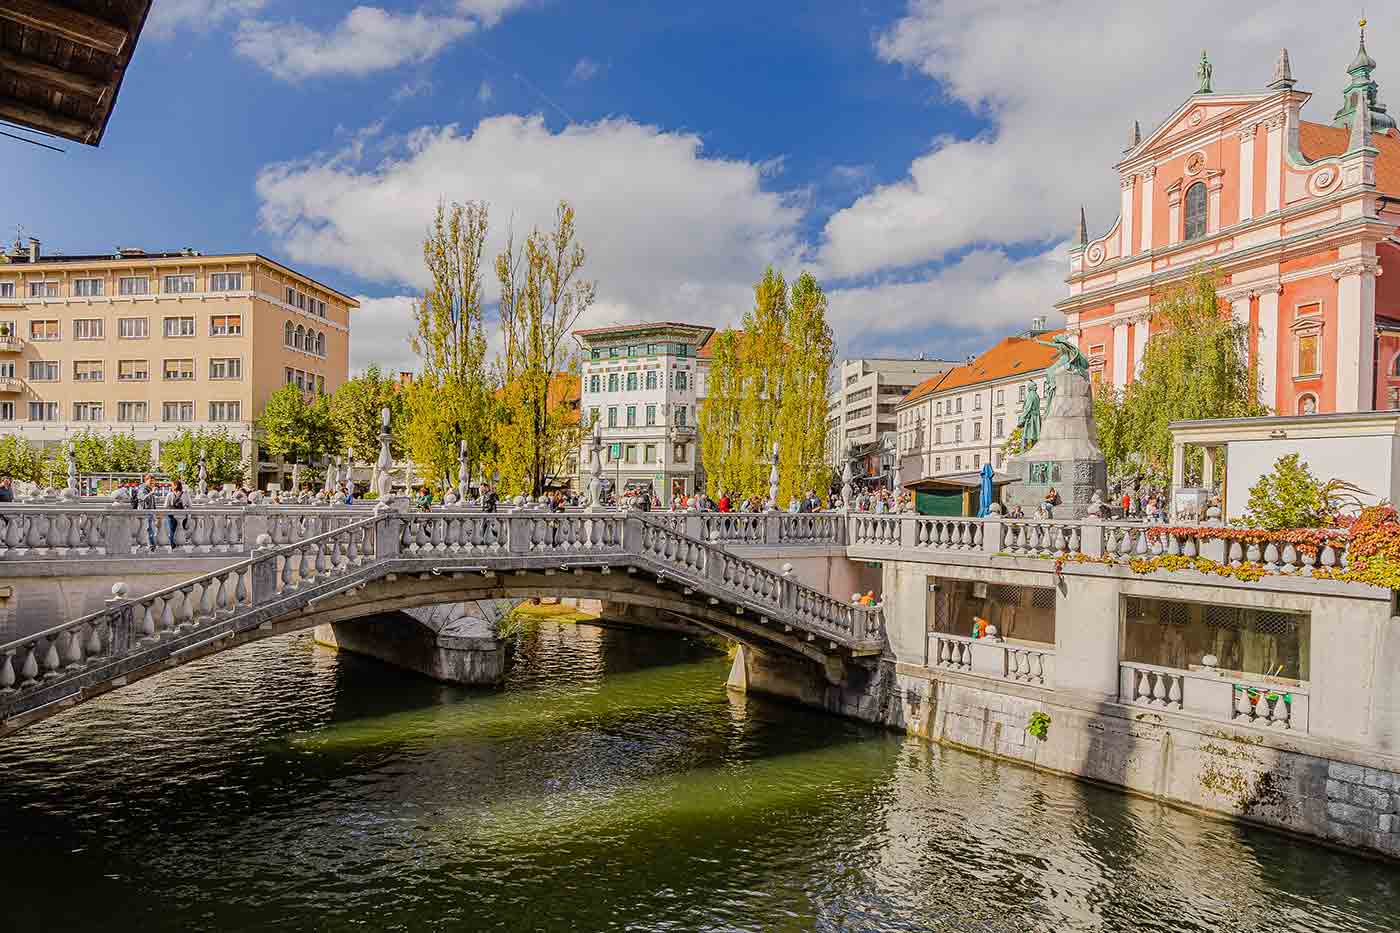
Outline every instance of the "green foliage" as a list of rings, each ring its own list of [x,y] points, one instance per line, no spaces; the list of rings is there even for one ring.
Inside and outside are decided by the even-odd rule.
[[[834,340],[826,319],[827,299],[816,279],[804,272],[789,290],[784,278],[770,267],[755,286],[754,308],[745,316],[742,331],[721,333],[713,348],[706,400],[699,414],[700,445],[710,494],[766,498],[773,443],[779,444],[779,502],[811,490],[824,494],[830,486],[830,468],[824,461],[829,378],[834,356]]]
[[[353,449],[356,460],[363,462],[373,462],[378,456],[381,425],[380,413],[383,408],[389,407],[394,425],[401,425],[405,410],[404,397],[395,380],[382,372],[377,365],[371,365],[364,372],[342,384],[331,397],[329,403],[329,418],[337,443],[336,452],[341,453],[347,448]],[[391,446],[392,454],[397,457],[402,453],[401,435],[396,430]]]
[[[136,440],[131,434],[113,433],[104,434],[85,430],[71,439],[77,469],[83,474],[100,473],[144,473],[151,470],[150,443]]]
[[[63,472],[55,448],[47,448],[29,442],[14,434],[0,435],[0,476],[8,476],[14,479],[44,485],[51,483],[54,477]]]
[[[1250,490],[1244,522],[1251,527],[1272,530],[1319,527],[1329,522],[1332,516],[1327,510],[1328,504],[1323,493],[1323,483],[1313,476],[1306,463],[1300,461],[1299,455],[1295,453],[1279,458],[1272,471],[1262,476]]]
[[[309,401],[306,392],[290,382],[271,395],[256,423],[262,446],[272,454],[282,456],[290,462],[312,463],[335,452],[338,446],[331,422],[329,397],[321,394]],[[162,450],[162,464],[166,460]],[[373,449],[378,450],[377,442]]]
[[[1257,400],[1254,375],[1246,363],[1246,324],[1234,322],[1217,297],[1215,275],[1200,271],[1183,284],[1172,288],[1152,305],[1152,333],[1144,353],[1141,370],[1123,394],[1100,388],[1094,403],[1100,441],[1112,475],[1145,474],[1157,482],[1165,482],[1171,473],[1171,421],[1258,416],[1268,412]],[[1189,469],[1200,462],[1200,453],[1193,450]]]
[[[1049,715],[1041,711],[1038,711],[1031,714],[1026,731],[1038,740],[1044,741],[1048,735],[1048,729],[1052,721]]]
[[[179,431],[173,438],[162,441],[160,448],[160,472],[191,484],[197,481],[199,460],[202,452],[205,457],[208,482],[211,488],[227,483],[246,482],[245,467],[242,457],[242,445],[223,428],[191,430],[186,428]]]

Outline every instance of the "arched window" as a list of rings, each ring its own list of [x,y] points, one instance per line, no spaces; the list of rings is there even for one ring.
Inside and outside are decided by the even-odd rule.
[[[326,350],[325,336],[324,332],[318,332],[316,336],[315,345],[315,352],[320,356],[325,356]]]
[[[1392,361],[1390,368],[1390,375],[1393,377],[1400,378],[1400,354],[1397,354]]]
[[[288,321],[285,325],[284,332],[284,345],[292,348],[294,339],[294,330],[292,322]]]
[[[306,335],[304,326],[299,325],[296,327],[293,344],[296,349],[305,349],[305,339]]]
[[[1316,396],[1311,394],[1305,394],[1299,398],[1298,402],[1297,411],[1298,415],[1315,415],[1317,412],[1317,403]]]
[[[1185,197],[1185,217],[1184,240],[1198,239],[1207,233],[1207,190],[1204,182],[1197,182],[1188,188]]]

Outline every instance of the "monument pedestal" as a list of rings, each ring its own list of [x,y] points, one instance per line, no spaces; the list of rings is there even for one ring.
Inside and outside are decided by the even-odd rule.
[[[1052,375],[1054,392],[1044,417],[1040,436],[1034,447],[1006,461],[1005,471],[1020,480],[1003,487],[1002,500],[1005,507],[1019,506],[1027,517],[1034,517],[1051,488],[1059,494],[1060,504],[1053,509],[1055,518],[1082,519],[1088,515],[1088,507],[1095,493],[1105,494],[1107,483],[1106,463],[1098,443],[1089,379],[1072,370],[1064,369]]]

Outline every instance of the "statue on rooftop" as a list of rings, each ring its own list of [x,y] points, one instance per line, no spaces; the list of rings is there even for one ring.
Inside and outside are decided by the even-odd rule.
[[[1196,75],[1200,83],[1198,89],[1197,93],[1204,94],[1212,93],[1212,78],[1213,68],[1207,56],[1207,51],[1203,49]]]

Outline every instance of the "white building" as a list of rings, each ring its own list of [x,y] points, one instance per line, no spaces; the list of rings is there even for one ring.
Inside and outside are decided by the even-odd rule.
[[[895,407],[909,392],[929,378],[941,375],[955,366],[954,362],[939,360],[867,358],[842,361],[835,390],[829,395],[826,446],[828,461],[839,470],[844,466],[842,459],[851,448],[859,449],[871,445],[885,434],[896,430]]]
[[[676,494],[691,494],[704,485],[697,430],[697,409],[704,396],[709,363],[708,344],[715,331],[712,327],[669,322],[620,325],[573,332],[583,352],[581,396],[581,413],[585,423],[598,425],[603,444],[602,463],[604,476],[616,491],[635,488],[651,490],[665,503]],[[587,488],[588,440],[579,458],[581,474],[578,488]]]
[[[964,491],[976,488],[978,471],[989,462],[999,471],[1007,459],[1002,449],[1017,425],[1029,384],[1035,382],[1044,399],[1044,373],[1057,357],[1057,350],[1036,341],[1049,341],[1054,332],[1037,332],[1005,338],[972,361],[922,383],[896,407],[900,486],[922,494],[920,507],[943,514],[962,514]]]

